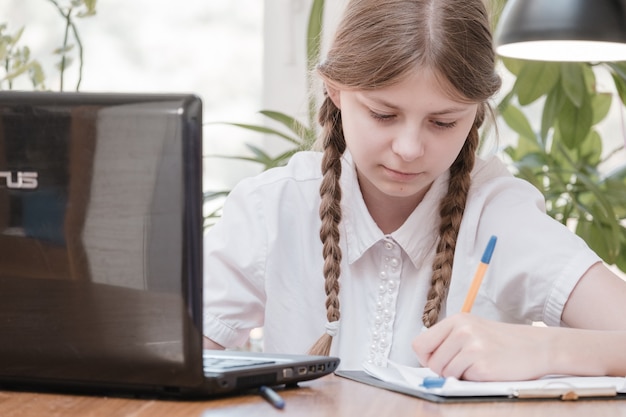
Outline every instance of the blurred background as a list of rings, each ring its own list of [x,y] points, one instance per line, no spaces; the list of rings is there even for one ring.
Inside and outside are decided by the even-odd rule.
[[[6,47],[21,48],[19,58],[37,60],[43,73],[40,89],[73,91],[150,92],[190,92],[200,96],[204,104],[204,186],[207,191],[228,191],[242,178],[268,168],[262,164],[245,161],[246,157],[270,159],[292,145],[277,137],[230,125],[226,122],[285,128],[258,113],[267,109],[282,112],[306,123],[308,118],[306,34],[313,0],[44,0],[1,0],[0,8],[0,53],[7,53]],[[623,173],[606,182],[606,175],[615,170],[626,172],[624,107],[616,87],[626,91],[626,76],[617,77],[604,65],[585,66],[596,74],[590,100],[610,104],[600,111],[607,115],[595,124],[588,139],[582,137],[572,150],[585,158],[572,164],[555,154],[552,144],[541,150],[540,157],[548,161],[542,166],[526,165],[526,174],[518,168],[527,162],[528,143],[537,140],[547,91],[536,101],[522,103],[525,92],[545,80],[530,78],[523,84],[519,75],[511,72],[511,68],[532,68],[529,62],[506,66],[499,61],[503,83],[501,93],[494,100],[494,106],[502,106],[503,98],[510,93],[514,99],[498,120],[498,136],[486,136],[481,155],[496,153],[527,179],[540,188],[548,198],[552,216],[572,216],[562,220],[571,226],[582,225],[578,231],[610,264],[617,263],[626,271],[626,241],[622,233],[626,209]],[[323,35],[320,41],[322,52],[328,43],[346,0],[326,0],[323,4]],[[11,83],[0,76],[0,89],[34,89],[29,77],[22,74]],[[604,247],[608,229],[603,214],[607,206],[615,206],[616,218],[610,220],[614,247]],[[550,173],[558,169],[575,169],[561,189]],[[569,95],[581,93],[581,85],[564,84],[555,87]],[[70,60],[61,78],[58,67],[63,51]],[[565,74],[580,70],[581,66],[564,65],[559,71]],[[67,30],[67,10],[79,38]],[[594,187],[582,185],[578,178],[589,175]],[[576,124],[578,118],[571,115],[560,128]],[[94,16],[81,16],[91,8],[96,10]],[[259,157],[249,145],[268,154]],[[490,4],[503,5],[506,0],[490,0]],[[591,153],[580,153],[593,142]],[[219,210],[221,199],[211,200]],[[588,204],[590,195],[600,199]],[[618,68],[626,75],[625,66]]]
[[[189,92],[198,94],[203,99],[205,123],[220,121],[255,122],[262,102],[263,44],[263,2],[258,0],[132,0],[101,0],[96,3],[96,15],[73,18],[83,50],[83,67],[79,91],[147,92]],[[13,35],[23,28],[19,44],[29,48],[31,57],[40,63],[44,72],[46,89],[58,91],[61,86],[60,70],[56,69],[61,57],[55,50],[64,44],[65,20],[55,5],[65,9],[71,6],[71,0],[3,0],[0,4],[0,23],[5,23],[4,35]],[[236,152],[247,132],[218,125],[212,125],[206,128],[205,154]],[[74,48],[67,53],[72,60],[63,74],[63,91],[76,91],[79,74],[78,43],[73,39],[69,39]],[[231,186],[236,177],[218,177],[215,173],[225,171],[219,166],[223,161],[217,159],[206,164],[206,186],[221,187]],[[26,76],[15,78],[13,89],[34,89]],[[239,171],[252,168],[244,165]]]

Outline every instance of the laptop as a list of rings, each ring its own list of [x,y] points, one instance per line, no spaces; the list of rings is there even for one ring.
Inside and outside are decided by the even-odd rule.
[[[178,398],[209,398],[247,391],[262,386],[289,386],[334,372],[340,361],[335,357],[300,355],[277,355],[239,351],[207,351],[202,348],[203,223],[202,156],[202,100],[194,94],[138,94],[31,92],[4,91],[0,93],[0,389],[26,390]]]

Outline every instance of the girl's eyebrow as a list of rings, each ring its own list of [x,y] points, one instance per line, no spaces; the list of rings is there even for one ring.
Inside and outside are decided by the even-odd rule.
[[[445,115],[450,114],[461,113],[469,110],[471,106],[469,104],[465,106],[464,105],[454,106],[440,110],[428,113],[433,116]],[[393,110],[397,110],[400,108],[392,103],[391,103],[382,98],[366,94],[362,95],[367,99],[389,108],[389,109]]]
[[[430,113],[432,115],[442,115],[460,113],[468,111],[470,108],[469,106],[467,107],[451,107],[447,109],[443,109],[443,110]]]
[[[364,93],[361,95],[366,99],[389,108],[393,110],[400,109],[395,105],[379,97],[374,96]]]

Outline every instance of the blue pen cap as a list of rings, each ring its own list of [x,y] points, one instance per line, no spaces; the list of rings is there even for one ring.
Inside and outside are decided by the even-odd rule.
[[[422,382],[422,386],[426,388],[442,388],[446,381],[446,377],[425,377]]]
[[[496,244],[497,238],[494,234],[490,239],[484,253],[482,257],[481,262],[485,264],[489,264],[492,255]]]

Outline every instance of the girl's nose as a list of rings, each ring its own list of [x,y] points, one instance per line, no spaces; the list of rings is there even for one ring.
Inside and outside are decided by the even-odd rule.
[[[424,145],[422,135],[418,129],[406,129],[398,134],[394,139],[392,143],[392,151],[399,156],[405,161],[410,162],[422,156],[424,152]]]

